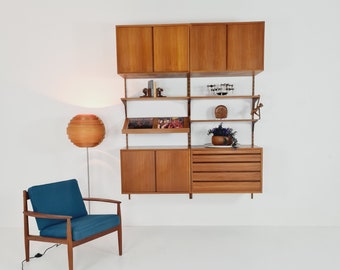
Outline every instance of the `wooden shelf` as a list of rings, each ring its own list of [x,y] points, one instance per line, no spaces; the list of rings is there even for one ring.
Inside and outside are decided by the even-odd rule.
[[[123,102],[128,101],[161,101],[178,100],[187,100],[190,98],[186,96],[171,96],[169,97],[137,97],[125,98],[121,98],[121,99]]]
[[[208,120],[204,119],[206,120],[193,120],[189,121],[192,123],[196,123],[213,122],[251,122],[255,123],[260,119],[214,119]]]
[[[212,95],[208,96],[192,96],[189,98],[194,99],[252,99],[256,100],[260,98],[260,95]]]

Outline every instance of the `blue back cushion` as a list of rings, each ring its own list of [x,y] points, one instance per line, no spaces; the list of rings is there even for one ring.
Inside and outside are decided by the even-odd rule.
[[[84,203],[82,197],[78,184],[77,180],[73,179],[64,181],[34,186],[28,189],[29,198],[30,198],[33,209],[36,212],[51,214],[55,214],[72,216],[74,218],[84,216],[88,214]],[[42,230],[47,227],[53,225],[63,222],[66,220],[50,219],[46,219],[38,218],[36,219],[39,230]]]

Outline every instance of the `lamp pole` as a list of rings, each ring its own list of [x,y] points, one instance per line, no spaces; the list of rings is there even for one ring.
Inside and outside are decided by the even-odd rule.
[[[72,118],[67,127],[67,132],[68,136],[72,143],[79,147],[86,147],[87,157],[87,181],[88,197],[90,198],[91,194],[90,189],[90,181],[89,158],[89,147],[95,147],[101,143],[105,136],[105,126],[100,118],[93,114],[79,114]],[[91,212],[90,205],[90,201],[88,201],[88,206],[89,212]]]
[[[90,187],[90,176],[89,161],[89,149],[90,148],[86,147],[87,157],[87,184],[88,198],[92,197],[91,196]],[[88,203],[89,213],[91,213],[91,204],[89,200]]]

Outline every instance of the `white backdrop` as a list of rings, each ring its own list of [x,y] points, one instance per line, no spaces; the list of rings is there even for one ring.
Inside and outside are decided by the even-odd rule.
[[[338,1],[304,1],[289,0],[282,2],[263,0],[160,1],[66,0],[53,1],[39,0],[0,0],[0,110],[1,128],[0,211],[6,218],[1,221],[1,227],[22,227],[22,190],[32,185],[73,178],[78,178],[82,190],[86,194],[86,150],[75,146],[67,139],[66,128],[69,121],[74,115],[81,113],[94,113],[101,117],[106,127],[106,137],[102,144],[90,150],[92,195],[121,199],[124,225],[310,225],[340,226],[340,172],[338,168],[340,147],[336,117],[340,114],[338,78],[339,74],[340,44],[338,27],[340,22]],[[124,109],[120,99],[123,95],[123,79],[116,74],[115,35],[114,25],[119,24],[133,24],[232,21],[251,21],[266,20],[265,71],[257,77],[256,87],[264,104],[262,119],[256,126],[256,143],[264,147],[264,193],[251,200],[248,194],[215,194],[195,195],[191,201],[187,195],[133,195],[131,200],[120,193],[120,172],[119,149],[124,146],[125,138],[121,133],[124,117]],[[143,138],[149,144],[150,138]]]

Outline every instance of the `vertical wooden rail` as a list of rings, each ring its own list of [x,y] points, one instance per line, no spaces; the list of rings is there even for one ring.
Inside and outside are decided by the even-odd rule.
[[[251,113],[252,116],[251,138],[251,146],[254,147],[254,132],[255,128],[254,115],[255,114]],[[255,94],[255,74],[253,71],[252,78],[252,96],[256,95]],[[252,98],[252,105],[251,112],[254,110],[255,106],[255,100],[256,99]]]
[[[125,76],[124,79],[124,97],[127,98],[127,80]],[[127,119],[127,101],[124,102],[124,107],[125,119]],[[125,137],[126,143],[126,148],[128,148],[128,134],[126,133],[125,135],[126,139]]]
[[[187,110],[189,122],[188,142],[188,147],[192,146],[191,145],[191,97],[190,99],[191,93],[191,86],[190,73],[187,73],[187,99],[188,97],[187,104]]]

